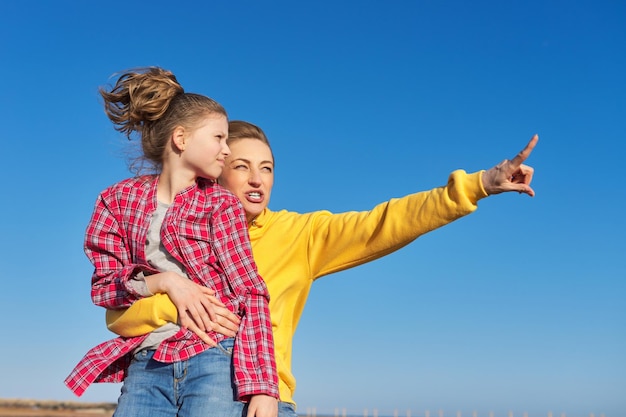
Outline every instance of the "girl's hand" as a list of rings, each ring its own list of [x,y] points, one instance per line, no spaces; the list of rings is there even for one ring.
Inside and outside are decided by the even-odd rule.
[[[258,394],[260,395],[253,395],[250,400],[247,410],[247,417],[277,417],[278,413],[278,400],[270,396],[266,395]]]
[[[241,321],[239,317],[228,309],[218,298],[213,295],[207,297],[213,304],[213,310],[215,314],[215,319],[210,322],[211,330],[229,337],[234,337],[238,331]],[[187,326],[179,319],[181,325],[190,329],[192,329]]]
[[[181,326],[188,329],[200,337],[203,341],[211,346],[215,346],[216,342],[209,337],[207,332],[212,330],[230,337],[235,335],[239,327],[240,318],[228,310],[224,305],[215,295],[215,291],[192,281],[187,278],[172,272],[164,272],[145,277],[146,283],[151,293],[166,293],[178,310],[178,321]]]

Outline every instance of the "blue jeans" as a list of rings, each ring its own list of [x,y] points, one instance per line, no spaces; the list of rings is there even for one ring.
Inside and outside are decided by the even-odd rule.
[[[278,417],[298,417],[296,410],[295,405],[291,403],[280,401],[278,405]]]
[[[242,417],[244,403],[235,400],[236,391],[232,381],[232,351],[234,340],[230,338],[221,342],[217,347],[209,349],[185,361],[166,364],[153,360],[154,350],[144,350],[135,354],[123,384],[114,417]]]

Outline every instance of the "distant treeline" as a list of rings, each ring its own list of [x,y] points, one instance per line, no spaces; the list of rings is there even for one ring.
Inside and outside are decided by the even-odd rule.
[[[116,403],[89,403],[73,401],[36,400],[24,399],[0,399],[0,407],[7,408],[27,408],[34,409],[32,408],[54,410],[82,410],[89,409],[112,410],[116,408]]]

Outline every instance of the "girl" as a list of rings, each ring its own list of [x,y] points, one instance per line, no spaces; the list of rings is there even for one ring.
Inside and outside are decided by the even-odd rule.
[[[167,294],[180,311],[195,316],[201,311],[215,321],[214,305],[236,314],[240,322],[236,339],[213,331],[207,319],[200,325],[205,341],[184,327],[171,322],[142,336],[110,340],[92,349],[66,379],[67,386],[80,396],[92,382],[124,382],[114,416],[241,416],[243,404],[235,400],[249,401],[248,416],[273,417],[277,414],[278,385],[266,286],[259,275],[252,257],[244,212],[238,198],[215,183],[231,150],[226,143],[228,132],[227,113],[220,104],[204,96],[185,92],[171,72],[153,67],[123,73],[109,92],[101,88],[106,113],[117,129],[129,138],[136,133],[141,139],[144,159],[153,163],[159,173],[127,179],[111,186],[100,194],[86,232],[85,251],[95,268],[92,280],[92,299],[95,304],[110,309],[124,308],[145,297],[160,293]],[[234,388],[231,382],[231,363],[233,368]]]

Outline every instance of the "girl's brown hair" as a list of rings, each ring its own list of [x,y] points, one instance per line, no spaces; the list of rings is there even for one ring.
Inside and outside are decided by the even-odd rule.
[[[157,170],[161,169],[165,150],[171,134],[178,125],[193,131],[205,117],[214,113],[228,117],[225,109],[218,103],[209,97],[192,93],[186,93],[172,72],[158,67],[146,67],[125,71],[119,76],[114,86],[108,91],[101,87],[99,91],[104,100],[105,112],[117,130],[123,133],[130,141],[134,134],[140,136],[144,160],[149,161]]]

